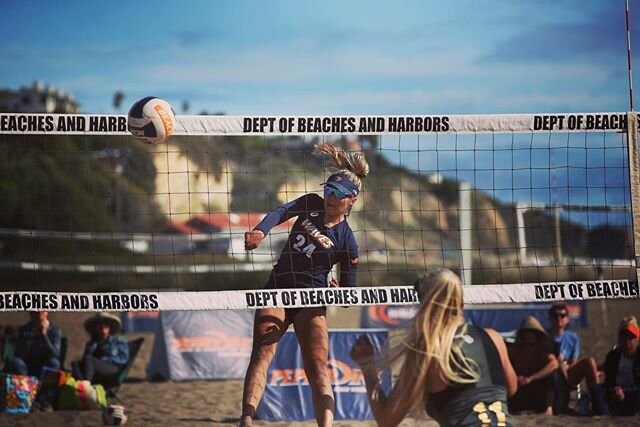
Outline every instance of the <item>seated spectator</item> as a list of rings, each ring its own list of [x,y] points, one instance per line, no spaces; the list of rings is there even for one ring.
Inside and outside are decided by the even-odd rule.
[[[121,329],[121,323],[118,316],[108,313],[99,313],[85,321],[84,326],[91,338],[86,344],[82,360],[72,362],[73,377],[80,380],[88,380],[93,383],[102,384],[107,387],[113,384],[115,380],[129,359],[129,349],[126,341],[119,333]]]
[[[618,345],[608,353],[604,364],[605,376],[604,388],[606,402],[608,406],[608,413],[605,415],[624,416],[637,414],[640,410],[640,352],[638,346],[640,331],[637,320],[634,316],[628,316],[621,321],[618,331]]]
[[[14,357],[8,360],[5,367],[6,373],[40,376],[44,367],[55,369],[60,368],[59,356],[61,347],[62,335],[61,329],[51,323],[48,319],[49,313],[45,311],[35,312],[29,312],[31,321],[20,328],[16,339],[14,351]]]
[[[588,357],[579,359],[579,350],[580,344],[579,337],[574,333],[566,329],[570,321],[568,306],[565,302],[560,302],[552,305],[549,310],[549,317],[551,325],[550,334],[556,344],[558,362],[560,366],[560,374],[562,375],[563,383],[573,388],[585,379],[591,400],[592,404],[592,410],[594,414],[602,414],[603,410],[601,395],[595,388],[598,383],[598,376],[597,365],[593,357]],[[562,394],[561,387],[557,386],[556,391],[557,394]]]
[[[533,411],[553,415],[552,407],[554,399],[554,374],[558,367],[558,362],[553,352],[553,341],[536,318],[532,316],[526,316],[517,332],[515,343],[509,347],[509,357],[517,375],[518,383],[518,389],[515,395],[509,399],[509,407],[513,412],[526,411]]]

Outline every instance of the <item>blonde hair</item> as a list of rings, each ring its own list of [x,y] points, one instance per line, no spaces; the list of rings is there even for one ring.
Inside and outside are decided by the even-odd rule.
[[[465,334],[467,329],[464,323],[462,285],[458,275],[447,269],[437,269],[420,278],[417,284],[417,290],[422,304],[415,318],[411,329],[404,344],[404,362],[401,375],[410,375],[411,381],[405,384],[410,388],[407,394],[417,408],[424,406],[427,396],[427,382],[430,371],[436,367],[439,369],[441,378],[450,383],[468,384],[477,382],[479,378],[478,368],[474,361],[465,357],[460,346],[453,341]],[[464,325],[457,335],[456,332],[462,324]]]
[[[341,148],[331,144],[325,143],[319,143],[314,146],[314,154],[325,154],[330,156],[335,163],[338,169],[333,173],[338,173],[344,175],[356,185],[360,192],[362,189],[362,184],[361,179],[365,178],[369,172],[369,166],[362,152],[352,152],[346,151]]]
[[[639,327],[637,320],[635,316],[631,315],[631,316],[624,317],[621,321],[619,326],[619,330],[622,330],[628,326],[631,326],[637,328]]]

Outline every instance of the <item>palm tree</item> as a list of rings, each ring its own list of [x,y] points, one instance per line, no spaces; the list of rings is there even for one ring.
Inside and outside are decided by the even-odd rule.
[[[119,90],[114,93],[113,101],[113,105],[115,109],[119,111],[122,104],[123,98],[124,100],[125,94],[121,91]]]

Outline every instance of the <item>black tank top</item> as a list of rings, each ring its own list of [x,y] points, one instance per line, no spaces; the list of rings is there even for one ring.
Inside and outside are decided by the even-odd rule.
[[[479,381],[471,384],[465,384],[451,383],[444,391],[427,395],[426,412],[442,426],[513,426],[507,405],[507,397],[504,372],[498,351],[490,337],[483,329],[467,324],[467,331],[463,336],[456,338],[455,343],[459,345],[465,357],[474,361],[480,375]],[[458,329],[457,334],[462,330],[462,326]]]

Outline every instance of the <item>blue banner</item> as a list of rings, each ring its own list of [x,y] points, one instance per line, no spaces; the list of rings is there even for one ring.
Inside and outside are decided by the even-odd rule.
[[[524,317],[530,315],[536,317],[547,330],[550,326],[548,312],[551,303],[532,303],[530,304],[512,304],[496,307],[465,307],[464,314],[466,321],[471,324],[485,328],[492,328],[501,333],[511,332],[517,330]],[[419,305],[379,305],[361,308],[361,327],[366,328],[384,328],[389,329],[408,328],[418,309]],[[571,321],[569,327],[573,329],[584,328],[588,327],[586,303],[582,301],[567,302]]]
[[[249,363],[252,345],[253,311],[245,310],[219,310],[215,311],[163,311],[160,316],[160,326],[156,332],[151,360],[147,369],[148,378],[155,380],[159,379],[179,381],[186,380],[243,378]]]
[[[286,332],[278,345],[276,355],[268,370],[267,383],[264,395],[256,413],[257,418],[269,421],[299,421],[315,419],[311,389],[305,374],[300,349],[294,332]],[[331,330],[329,334],[329,367],[332,380],[335,403],[334,419],[339,420],[355,420],[372,419],[362,372],[349,356],[351,348],[359,336],[366,333],[377,351],[381,350],[388,337],[388,332],[379,330]],[[391,370],[385,370],[381,377],[382,388],[388,394],[391,389]]]
[[[155,311],[149,312],[123,312],[121,315],[122,326],[125,333],[155,333],[157,327],[159,322],[159,312]]]

